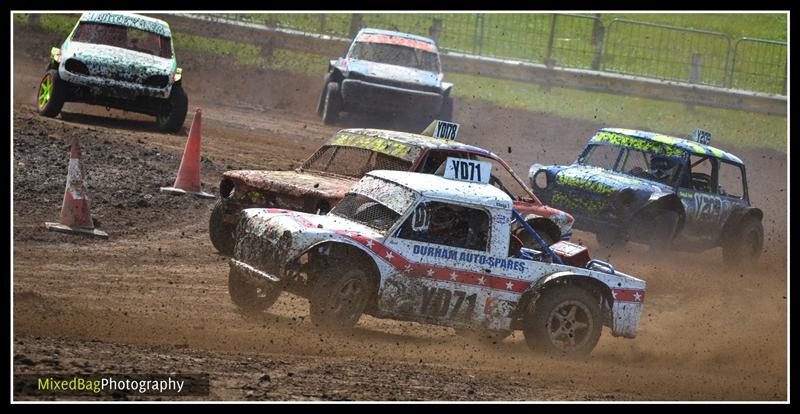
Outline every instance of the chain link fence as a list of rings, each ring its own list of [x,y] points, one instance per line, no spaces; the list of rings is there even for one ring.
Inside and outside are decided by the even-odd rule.
[[[280,13],[276,14],[222,14],[221,17],[320,34],[351,37],[362,27],[388,29],[432,37],[442,50],[499,58],[545,64],[550,67],[589,69],[666,80],[785,95],[787,78],[787,43],[747,38],[734,39],[722,33],[620,19],[614,19],[605,26],[597,15],[513,13],[462,13],[440,14],[401,13],[393,14],[304,13]]]

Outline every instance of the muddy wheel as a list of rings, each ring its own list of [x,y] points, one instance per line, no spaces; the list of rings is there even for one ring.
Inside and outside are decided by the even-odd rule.
[[[325,96],[322,111],[322,119],[324,124],[333,124],[337,119],[342,107],[342,100],[341,98],[338,84],[334,82],[329,82],[326,87]]]
[[[330,78],[330,74],[327,74],[324,78],[323,86],[320,95],[318,102],[317,109],[317,115],[322,117],[324,107],[325,99],[327,92],[327,87]]]
[[[511,335],[511,331],[495,331],[473,330],[457,328],[455,330],[456,334],[468,340],[477,342],[486,345],[495,345],[501,343],[506,338]]]
[[[572,286],[560,286],[545,291],[542,297],[537,300],[531,313],[525,316],[523,332],[528,346],[533,350],[546,353],[573,356],[584,356],[589,354],[598,342],[602,327],[599,299],[584,289]]]
[[[439,119],[445,121],[451,121],[453,116],[453,101],[452,97],[448,94],[448,95],[443,96],[443,98],[438,120]]]
[[[653,229],[649,241],[650,253],[660,254],[670,249],[675,236],[680,215],[673,211],[660,211],[653,219]]]
[[[168,113],[163,114],[156,116],[156,121],[159,130],[163,132],[174,133],[178,132],[182,127],[185,120],[188,108],[188,98],[180,83],[177,83],[173,85],[169,98],[170,108]]]
[[[627,240],[626,236],[623,232],[611,231],[603,231],[595,234],[598,244],[607,249],[612,250],[617,250],[623,248],[627,244]]]
[[[529,248],[536,250],[542,250],[542,248],[536,240],[524,229],[519,229],[516,233],[517,236],[523,244],[524,247]],[[550,246],[556,242],[551,235],[550,235],[542,229],[534,227],[534,229],[548,246]]]
[[[258,313],[267,309],[273,305],[281,294],[281,289],[275,284],[266,282],[264,283],[257,283],[249,279],[239,271],[232,267],[229,273],[229,293],[232,300],[244,313]]]
[[[56,69],[50,69],[44,75],[40,82],[37,93],[37,107],[40,115],[48,117],[54,117],[59,114],[65,101],[65,86]]]
[[[222,254],[229,256],[233,254],[235,243],[235,239],[234,235],[235,225],[225,223],[223,220],[223,207],[222,200],[217,200],[212,209],[209,222],[209,236],[214,247]]]
[[[352,263],[345,266],[332,266],[326,271],[319,275],[312,289],[310,300],[310,312],[312,321],[323,328],[335,330],[347,330],[353,328],[363,313],[375,293],[376,288],[364,270],[352,267]]]
[[[747,264],[755,264],[758,260],[763,250],[763,227],[761,221],[754,217],[750,216],[745,216],[740,223],[737,230],[723,247],[723,260],[728,264],[736,265]]]

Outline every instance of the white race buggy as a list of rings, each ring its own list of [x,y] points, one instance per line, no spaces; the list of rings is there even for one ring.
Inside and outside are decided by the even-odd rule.
[[[326,328],[351,329],[363,313],[379,317],[449,326],[459,331],[475,331],[501,338],[515,330],[522,330],[529,347],[540,351],[579,355],[589,354],[598,341],[603,325],[609,326],[613,335],[632,338],[636,335],[645,292],[645,281],[614,270],[610,264],[589,259],[587,248],[562,241],[541,252],[525,248],[511,232],[513,221],[524,221],[514,209],[509,196],[489,183],[489,164],[478,161],[450,158],[439,175],[391,171],[373,171],[364,176],[335,208],[325,216],[278,209],[245,209],[238,225],[234,255],[230,262],[229,288],[232,301],[245,312],[260,312],[270,307],[284,290],[310,299],[311,321]],[[529,226],[525,226],[534,238],[540,237]]]

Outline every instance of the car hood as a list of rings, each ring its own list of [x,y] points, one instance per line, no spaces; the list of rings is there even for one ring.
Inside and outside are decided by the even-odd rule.
[[[246,170],[236,170],[225,172],[222,176],[244,184],[249,187],[260,190],[291,195],[298,197],[312,196],[330,199],[341,199],[352,186],[356,183],[357,179],[346,177],[325,175],[312,172],[288,171]]]
[[[373,78],[388,79],[394,81],[415,84],[432,87],[441,87],[441,81],[437,73],[401,66],[354,59],[353,59],[348,61],[348,69],[350,73],[355,72]]]
[[[94,76],[132,78],[133,81],[142,81],[151,75],[164,75],[169,76],[175,71],[175,60],[126,49],[112,46],[79,42],[71,42],[62,57],[62,61],[72,58],[79,60],[89,68],[90,73]]]
[[[606,193],[617,192],[625,189],[660,194],[673,192],[671,187],[661,183],[639,178],[597,167],[575,164],[560,168],[555,171],[555,182],[560,185],[581,187],[582,189],[598,193]]]

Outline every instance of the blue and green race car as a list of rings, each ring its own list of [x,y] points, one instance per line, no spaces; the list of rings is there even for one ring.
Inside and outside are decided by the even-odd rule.
[[[744,161],[738,157],[709,145],[710,133],[698,129],[684,138],[628,129],[604,128],[596,133],[574,163],[566,166],[543,166],[535,163],[529,170],[530,184],[544,203],[569,212],[576,217],[576,228],[595,233],[600,243],[609,246],[619,246],[630,240],[647,243],[656,251],[667,249],[699,251],[722,246],[724,260],[731,263],[756,262],[764,248],[762,219],[763,212],[750,204]]]

